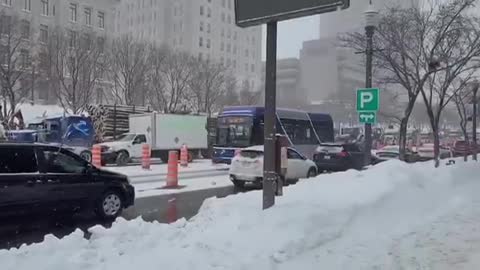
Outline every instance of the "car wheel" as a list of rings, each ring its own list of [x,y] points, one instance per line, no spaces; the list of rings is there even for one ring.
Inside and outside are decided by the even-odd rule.
[[[307,178],[312,178],[317,176],[317,171],[316,169],[312,167],[313,168],[310,168],[307,174]]]
[[[80,153],[80,157],[90,163],[92,162],[92,153],[89,151],[83,151]]]
[[[243,181],[236,180],[232,180],[233,183],[236,188],[244,188],[245,186],[245,182]]]
[[[121,152],[119,152],[119,153],[116,160],[116,164],[119,166],[124,166],[128,164],[129,160],[129,154],[127,152],[123,151]]]
[[[105,192],[97,204],[96,211],[97,215],[104,220],[112,220],[119,216],[122,212],[123,208],[123,197],[118,191],[112,190]]]

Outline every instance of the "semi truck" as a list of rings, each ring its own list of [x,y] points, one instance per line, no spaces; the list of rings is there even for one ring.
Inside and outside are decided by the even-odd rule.
[[[151,156],[159,158],[164,162],[168,162],[168,155],[169,151],[174,150],[179,151],[183,145],[187,146],[190,161],[196,157],[208,155],[208,134],[205,128],[207,123],[207,116],[199,115],[187,115],[165,114],[155,112],[135,115],[129,115],[129,133],[123,134],[116,141],[102,143],[102,163],[106,164],[110,163],[114,163],[120,166],[124,166],[133,159],[141,159],[142,155],[142,144],[149,144],[151,149]]]

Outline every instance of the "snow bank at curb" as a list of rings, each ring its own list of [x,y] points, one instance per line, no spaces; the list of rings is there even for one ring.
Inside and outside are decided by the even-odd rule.
[[[302,182],[287,189],[284,197],[278,199],[275,207],[267,211],[261,211],[261,191],[237,195],[222,199],[210,199],[205,202],[198,215],[189,222],[182,220],[170,225],[144,222],[140,220],[130,221],[118,220],[111,229],[96,227],[90,229],[93,235],[89,241],[84,239],[80,230],[61,240],[48,236],[43,243],[8,251],[0,251],[1,268],[7,270],[113,269],[117,270],[130,269],[271,269],[288,265],[302,269],[317,269],[319,265],[315,265],[315,255],[324,254],[324,259],[331,260],[326,269],[338,269],[345,266],[342,261],[350,252],[329,256],[328,252],[348,248],[360,243],[377,245],[380,251],[385,249],[383,240],[401,235],[425,219],[440,215],[449,208],[459,207],[466,198],[461,195],[477,183],[478,164],[468,163],[434,169],[428,164],[418,164],[412,165],[391,161],[362,172],[353,171],[319,176],[315,179]],[[371,266],[374,262],[363,256],[364,263]],[[374,260],[377,255],[373,254],[370,259]],[[352,261],[354,266],[360,263]],[[367,225],[371,230],[364,230]]]

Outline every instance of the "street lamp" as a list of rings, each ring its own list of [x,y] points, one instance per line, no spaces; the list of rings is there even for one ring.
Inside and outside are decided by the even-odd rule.
[[[372,0],[370,0],[369,5],[367,9],[364,13],[365,17],[365,28],[367,40],[366,53],[366,88],[372,88],[372,75],[373,49],[373,37],[375,29],[378,23],[378,11],[375,10],[372,3]],[[372,138],[372,125],[369,123],[365,123],[365,164],[370,166],[371,160]]]

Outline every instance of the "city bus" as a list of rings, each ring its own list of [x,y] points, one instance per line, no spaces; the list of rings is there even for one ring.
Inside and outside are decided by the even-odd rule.
[[[213,149],[212,162],[230,164],[231,160],[234,156],[235,150],[255,145],[264,145],[264,117],[265,111],[264,107],[242,106],[224,108],[222,113],[218,115],[216,137]],[[307,157],[312,157],[315,150],[321,141],[333,141],[334,134],[333,125],[333,121],[329,115],[321,114],[310,114],[303,111],[287,109],[277,109],[277,120],[276,125],[278,134],[286,135],[290,145]]]

